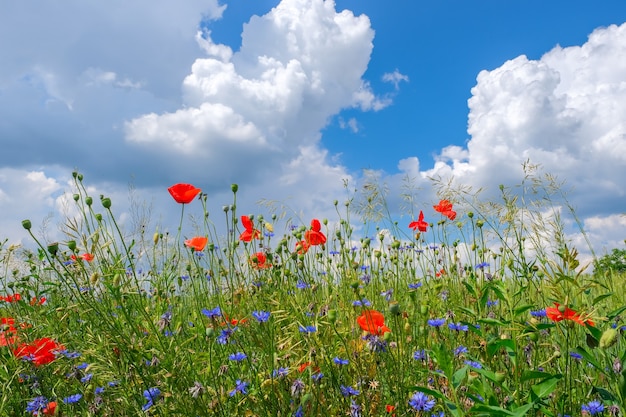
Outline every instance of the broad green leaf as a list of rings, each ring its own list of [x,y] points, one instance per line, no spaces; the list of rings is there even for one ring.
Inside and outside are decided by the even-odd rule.
[[[536,396],[540,398],[545,398],[553,392],[561,378],[560,376],[558,377],[553,377],[546,380],[538,384],[531,386],[531,389]]]
[[[521,314],[525,312],[534,308],[535,308],[535,306],[530,304],[525,304],[527,305],[523,305],[514,309],[514,313],[516,316]]]
[[[603,373],[606,374],[606,372],[591,354],[586,351],[582,346],[578,346],[574,351],[582,356],[584,360],[591,364],[597,369]]]
[[[596,305],[601,301],[613,295],[613,293],[606,293],[608,294],[603,294],[595,298],[594,299],[592,302],[593,305]]]
[[[529,403],[522,406],[516,408],[512,410],[512,415],[516,417],[522,417],[526,416],[528,411],[536,405],[533,403]]]
[[[530,371],[525,371],[522,373],[521,380],[520,382],[524,382],[533,379],[545,379],[554,377],[554,375],[549,373],[538,371],[528,370]]]

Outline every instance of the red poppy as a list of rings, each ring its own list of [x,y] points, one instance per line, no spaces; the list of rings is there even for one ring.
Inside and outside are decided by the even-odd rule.
[[[305,362],[298,367],[298,371],[301,373],[303,372],[312,365],[311,362]],[[320,372],[320,368],[316,366],[312,368],[314,373],[318,373]]]
[[[0,317],[0,346],[7,346],[15,344],[17,340],[17,330],[14,326],[14,319],[10,318]]]
[[[37,339],[28,344],[20,344],[13,352],[16,357],[20,358],[24,357],[32,361],[37,366],[48,364],[56,359],[56,352],[64,349],[64,346],[60,345],[55,341],[49,338],[40,338],[42,339]]]
[[[9,303],[13,303],[18,301],[21,299],[21,295],[18,293],[16,293],[16,294],[4,296],[0,296],[0,301],[4,301]]]
[[[441,269],[441,270],[435,273],[436,277],[439,277],[446,274],[445,269]]]
[[[240,324],[245,324],[248,320],[247,318],[237,319],[232,319],[230,318],[226,315],[223,316],[225,320],[219,324],[222,326],[227,326],[225,325],[229,324],[232,326],[236,326]]]
[[[385,409],[387,413],[393,413],[394,409],[395,411],[395,406],[391,405],[386,405]]]
[[[297,242],[296,243],[295,249],[298,254],[303,255],[307,253],[311,245],[304,240]]]
[[[197,188],[190,184],[179,183],[172,186],[167,189],[176,202],[182,204],[187,204],[191,202],[201,191],[201,189]]]
[[[92,262],[94,258],[94,255],[89,253],[85,253],[79,256],[79,257],[85,261],[90,262]],[[73,261],[77,261],[77,259],[76,255],[72,254],[70,257]]]
[[[366,310],[357,318],[357,322],[363,331],[376,335],[382,335],[387,332],[392,331],[384,324],[384,315],[376,310]]]
[[[252,267],[256,269],[264,269],[269,268],[273,265],[267,263],[267,258],[264,252],[258,252],[250,256],[249,262]]]
[[[54,416],[56,412],[57,403],[56,401],[52,401],[47,404],[47,405],[42,411],[43,415],[49,415]]]
[[[248,216],[242,215],[241,218],[241,222],[245,230],[241,234],[239,238],[240,240],[245,242],[249,242],[253,239],[257,239],[261,237],[261,232],[253,227],[253,222]]]
[[[304,235],[306,242],[310,245],[322,245],[326,243],[326,237],[321,231],[321,225],[318,219],[313,219],[311,222],[311,229],[306,231]]]
[[[46,297],[42,297],[39,299],[36,298],[38,297],[33,297],[30,302],[30,305],[33,306],[37,304],[42,305],[47,301]]]
[[[564,320],[570,320],[582,325],[588,324],[592,326],[595,326],[594,322],[590,319],[582,320],[580,315],[575,311],[568,307],[562,308],[559,303],[555,303],[555,307],[550,307],[546,308],[546,316],[551,320],[557,322]]]
[[[447,200],[441,200],[438,205],[434,206],[433,206],[435,210],[436,211],[447,217],[451,220],[455,220],[457,214],[453,209],[453,205]]]
[[[207,237],[198,236],[184,241],[184,244],[189,247],[194,249],[194,250],[199,252],[203,251],[208,241]]]
[[[422,211],[420,211],[419,216],[417,221],[414,221],[409,224],[409,228],[410,228],[415,231],[416,229],[420,231],[421,232],[425,232],[427,231],[428,223],[424,221],[424,215]]]

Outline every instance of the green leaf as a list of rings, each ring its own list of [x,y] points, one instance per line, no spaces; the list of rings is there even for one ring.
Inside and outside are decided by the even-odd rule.
[[[626,311],[626,306],[623,306],[618,309],[611,312],[607,314],[607,317],[609,321],[613,321],[612,320],[623,312]]]
[[[487,324],[504,326],[505,324],[505,323],[499,320],[491,318],[482,318],[477,320],[480,323]]]
[[[561,378],[561,376],[556,377],[556,376],[543,381],[544,382],[531,386],[531,389],[535,395],[539,398],[544,398],[551,394],[554,390],[556,388],[557,384]]]
[[[469,367],[468,366],[464,366],[458,370],[453,374],[452,379],[452,384],[455,389],[456,389],[462,384],[466,377],[468,372]]]
[[[606,375],[607,374],[605,370],[598,363],[594,357],[585,350],[582,346],[578,346],[574,351],[582,356],[584,360],[591,364],[597,369]]]
[[[601,301],[613,295],[613,293],[606,293],[608,294],[603,294],[597,297],[592,301],[592,305],[596,305]]]
[[[470,410],[472,413],[472,415],[477,415],[498,416],[511,416],[515,415],[514,413],[501,407],[482,404],[475,404]]]
[[[525,305],[523,305],[514,309],[514,315],[519,315],[525,312],[534,308],[536,306],[529,304]]]
[[[516,408],[512,410],[512,415],[516,417],[522,417],[526,416],[528,411],[536,405],[533,403],[529,403],[522,406]]]
[[[548,373],[539,371],[535,371],[532,370],[528,371],[524,371],[522,374],[520,382],[524,382],[533,379],[545,379],[554,377],[555,375]]]
[[[619,400],[612,394],[607,390],[603,388],[597,387],[594,386],[592,389],[592,393],[598,393],[603,400],[608,401],[613,401],[618,402]]]
[[[438,391],[432,390],[428,388],[420,386],[415,386],[414,385],[413,390],[417,391],[422,392],[425,394],[430,395],[445,402],[447,401],[447,399],[443,394]]]

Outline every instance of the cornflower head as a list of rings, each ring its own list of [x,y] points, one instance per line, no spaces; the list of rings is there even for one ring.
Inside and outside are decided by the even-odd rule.
[[[476,361],[466,360],[464,363],[469,366],[478,369],[482,369],[483,365]]]
[[[368,300],[364,298],[365,299],[357,300],[353,301],[352,305],[355,307],[369,307],[371,306],[371,302]]]
[[[422,350],[418,350],[413,353],[413,359],[415,360],[422,361],[426,360],[426,353],[424,349],[420,349]]]
[[[78,393],[77,393],[64,398],[63,401],[66,404],[72,404],[77,402],[82,398],[82,394]]]
[[[290,389],[291,394],[293,397],[297,397],[301,395],[305,388],[305,384],[304,383],[301,379],[297,378],[293,382]]]
[[[592,416],[598,414],[602,413],[604,410],[604,405],[599,401],[595,400],[588,403],[589,404],[584,404],[580,407],[584,414],[585,412]]]
[[[234,397],[237,393],[241,393],[241,394],[245,395],[249,392],[247,391],[249,384],[249,382],[244,381],[240,380],[236,380],[236,387],[227,394],[231,397]]]
[[[467,332],[468,330],[468,326],[463,324],[459,322],[460,323],[449,323],[448,325],[449,329],[454,331],[461,332]]]
[[[306,326],[299,325],[299,332],[308,334],[309,333],[313,333],[317,331],[316,327],[312,325]]]
[[[444,325],[445,323],[445,318],[437,318],[435,319],[429,319],[427,322],[428,325],[432,327],[438,328]]]
[[[241,352],[235,352],[237,353],[230,354],[228,358],[229,360],[237,362],[240,362],[246,359],[247,357],[247,355],[245,353]]]
[[[338,357],[334,357],[333,360],[334,363],[338,365],[347,365],[349,364],[349,360],[345,359],[342,359]]]
[[[429,411],[433,408],[435,404],[435,400],[431,398],[422,392],[415,392],[411,397],[408,402],[411,407],[417,411]]]
[[[386,301],[390,301],[392,299],[393,295],[393,288],[391,288],[387,290],[380,293],[380,295],[384,297]]]
[[[460,345],[454,351],[454,356],[457,357],[463,354],[468,352],[468,350],[466,346]]]
[[[216,319],[221,318],[222,315],[221,308],[218,306],[212,309],[203,309],[201,310],[202,314],[206,316],[211,319]]]
[[[355,389],[350,386],[346,386],[342,385],[340,387],[341,392],[344,397],[355,396],[359,395],[360,393],[360,391]]]
[[[418,283],[410,283],[408,284],[408,288],[411,290],[415,290],[419,288],[423,285],[421,282],[416,282]]]
[[[220,344],[224,345],[229,343],[232,336],[235,331],[236,331],[237,327],[231,327],[233,328],[228,328],[222,329],[219,336],[217,338],[217,342]]]
[[[362,417],[361,408],[362,407],[358,405],[354,399],[351,399],[350,411],[349,416],[352,417]]]
[[[270,317],[271,313],[266,311],[254,311],[253,310],[252,315],[259,323],[263,323],[268,321]]]
[[[274,369],[272,372],[272,378],[282,378],[287,376],[289,371],[289,368],[287,367],[281,367],[277,369]]]

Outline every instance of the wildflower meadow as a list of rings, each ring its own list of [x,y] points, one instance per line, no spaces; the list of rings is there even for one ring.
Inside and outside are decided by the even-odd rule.
[[[382,186],[369,184],[344,202],[328,201],[337,219],[287,217],[282,211],[237,206],[238,186],[232,185],[232,197],[218,214],[207,212],[208,195],[189,183],[162,186],[180,208],[180,223],[131,233],[116,219],[116,202],[105,196],[91,196],[80,172],[73,173],[75,214],[63,224],[64,241],[49,242],[36,233],[37,226],[26,220],[21,223],[31,237],[33,249],[0,244],[0,416],[540,416],[623,415],[626,402],[626,352],[623,341],[626,275],[621,272],[588,269],[564,233],[564,216],[575,216],[559,186],[548,176],[531,173],[520,186],[496,189],[499,198],[483,200],[479,192],[439,184],[439,200],[419,203],[418,192],[406,192],[403,217],[391,219]],[[191,222],[185,210],[191,205],[201,206],[205,216]]]

